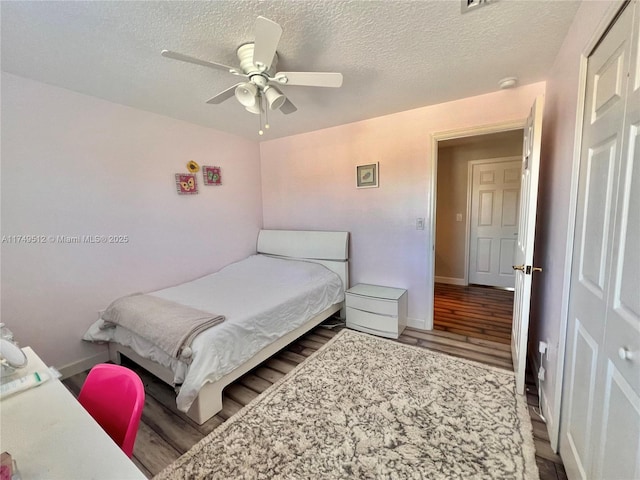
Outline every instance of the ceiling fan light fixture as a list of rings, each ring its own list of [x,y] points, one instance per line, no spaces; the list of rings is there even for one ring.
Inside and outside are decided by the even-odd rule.
[[[276,88],[271,86],[267,86],[264,90],[265,96],[270,109],[275,110],[279,109],[284,103],[286,101],[286,97]]]
[[[260,106],[258,102],[255,102],[254,105],[249,106],[245,106],[245,110],[253,114],[257,114],[256,115],[260,114],[261,110]]]
[[[235,96],[242,105],[246,107],[252,107],[256,105],[257,94],[258,92],[256,86],[249,82],[240,84],[236,87],[235,92]]]

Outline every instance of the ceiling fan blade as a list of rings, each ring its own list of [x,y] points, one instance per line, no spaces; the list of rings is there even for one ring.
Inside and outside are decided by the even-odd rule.
[[[342,86],[343,81],[343,77],[341,73],[323,72],[278,72],[271,80],[283,85],[305,86],[328,87],[338,88]]]
[[[219,104],[235,95],[235,88],[242,84],[241,82],[230,87],[219,93],[210,99],[205,103],[210,104]]]
[[[280,25],[264,17],[260,16],[256,19],[255,28],[255,36],[253,62],[258,69],[264,71],[269,70],[273,61],[282,32]]]
[[[226,65],[199,59],[190,56],[167,50],[162,50],[161,54],[165,57],[199,65],[211,68],[225,70],[231,73],[238,73],[236,69],[232,67]]]
[[[293,112],[297,111],[297,109],[293,103],[287,98],[283,104],[280,108],[280,111],[285,114],[295,113]]]

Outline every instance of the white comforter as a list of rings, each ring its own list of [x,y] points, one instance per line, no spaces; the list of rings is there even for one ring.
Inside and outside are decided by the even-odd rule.
[[[174,383],[183,384],[177,397],[177,407],[186,413],[203,385],[209,381],[216,381],[243,363],[264,347],[296,328],[328,307],[344,300],[344,290],[339,275],[316,263],[275,258],[262,255],[255,255],[228,266],[218,272],[184,284],[151,293],[152,295],[208,312],[224,315],[227,320],[197,336],[192,343],[193,357],[190,365],[171,357],[146,340],[121,327],[100,330],[103,320],[96,321],[88,330],[83,338],[90,341],[113,341],[132,348],[138,354],[171,369],[174,373]]]

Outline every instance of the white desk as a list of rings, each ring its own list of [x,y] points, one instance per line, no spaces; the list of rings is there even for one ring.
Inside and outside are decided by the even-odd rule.
[[[23,480],[38,479],[145,479],[143,474],[84,409],[60,381],[51,379],[41,385],[16,394],[0,401],[0,452],[7,451],[16,462]],[[47,370],[46,366],[30,347],[24,347],[28,360],[28,365],[10,377],[18,378],[37,370]]]

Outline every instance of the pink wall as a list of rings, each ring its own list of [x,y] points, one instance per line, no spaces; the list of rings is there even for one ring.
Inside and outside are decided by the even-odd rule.
[[[263,217],[265,228],[280,228],[326,230],[345,230],[351,232],[351,283],[370,283],[407,288],[409,292],[409,315],[411,324],[422,329],[432,307],[431,266],[432,233],[426,218],[426,230],[416,230],[416,218],[428,216],[431,194],[432,133],[525,119],[537,94],[544,93],[544,82],[518,88],[422,108],[300,135],[264,142],[260,144],[263,193]],[[380,162],[380,188],[355,189],[355,166],[372,162]]]
[[[224,133],[93,98],[12,75],[2,73],[2,235],[129,235],[128,244],[2,244],[2,320],[11,328],[22,345],[31,345],[46,362],[59,367],[104,352],[104,348],[80,341],[86,328],[97,318],[97,312],[119,295],[161,288],[217,270],[224,265],[255,252],[255,244],[262,217],[258,144]],[[173,173],[186,172],[185,163],[190,160],[222,167],[223,186],[201,187],[198,195],[178,196]]]
[[[542,339],[551,346],[542,364],[547,372],[541,393],[544,414],[547,418],[549,430],[557,432],[560,411],[559,396],[561,389],[559,378],[562,368],[562,350],[564,346],[564,328],[562,324],[563,296],[567,294],[564,275],[570,261],[566,254],[569,227],[572,178],[578,174],[573,171],[574,147],[578,96],[580,57],[608,9],[619,2],[589,1],[582,3],[560,50],[548,78],[543,127],[542,150],[534,264],[544,268],[543,274],[534,278],[531,319],[532,325],[530,341],[535,346]],[[557,438],[552,433],[551,442],[553,446]]]

